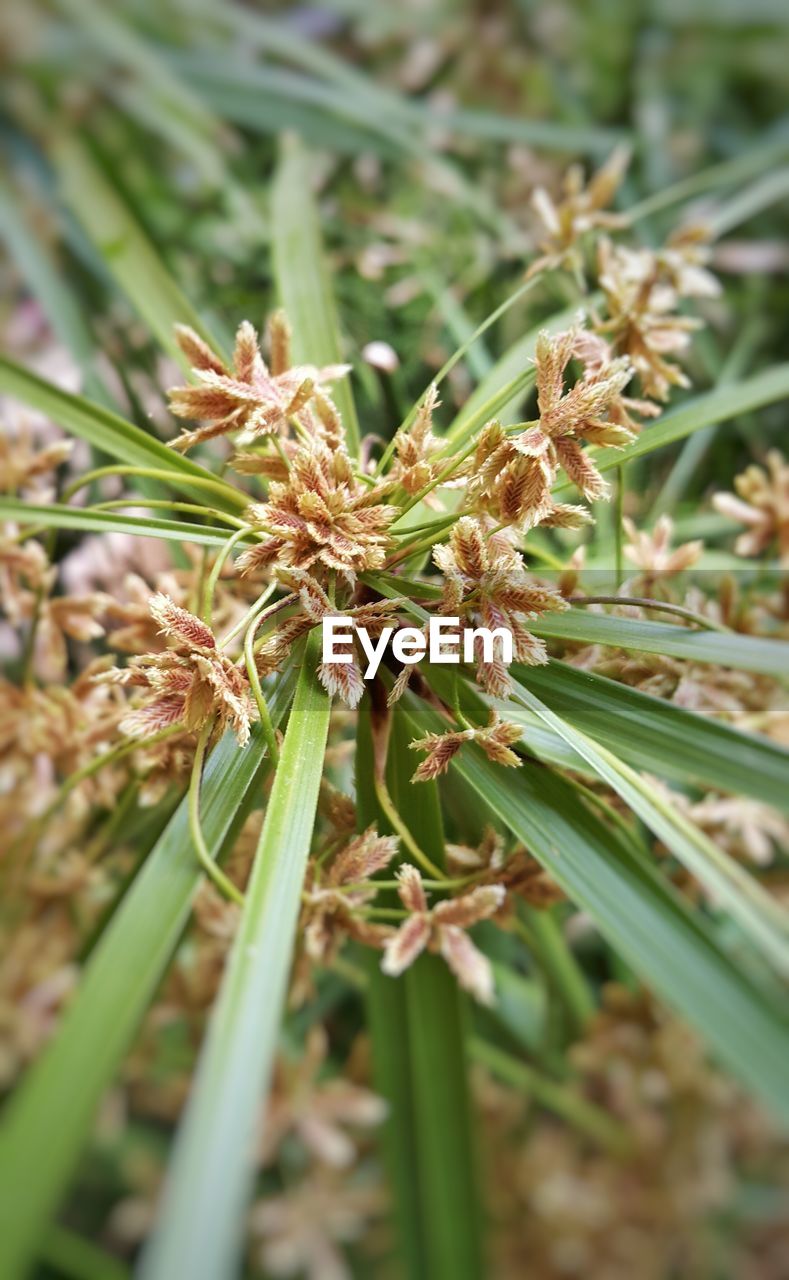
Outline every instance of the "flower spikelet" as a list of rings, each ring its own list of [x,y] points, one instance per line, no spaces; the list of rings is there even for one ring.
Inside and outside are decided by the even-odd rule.
[[[463,615],[468,622],[481,624],[491,630],[503,627],[511,632],[513,640],[513,655],[520,662],[533,665],[548,661],[544,644],[528,630],[528,620],[549,611],[564,610],[567,606],[558,591],[530,580],[525,571],[522,558],[503,533],[490,534],[481,521],[470,517],[461,517],[453,528],[448,543],[434,548],[434,562],[444,575],[444,590],[441,607],[442,613]],[[496,696],[506,696],[511,687],[504,662],[485,662],[480,658],[477,663],[477,678],[486,690]]]
[[[747,529],[738,537],[735,547],[738,555],[745,556],[760,555],[776,542],[781,566],[789,567],[789,465],[778,450],[771,450],[767,456],[765,469],[752,464],[734,480],[736,494],[720,493],[715,495],[713,501],[717,510],[744,525]]]
[[[691,334],[702,325],[700,319],[679,314],[677,309],[680,297],[715,292],[718,283],[697,265],[698,245],[691,236],[685,243],[680,237],[665,250],[657,252],[613,244],[603,237],[598,244],[599,283],[604,295],[608,317],[598,325],[600,331],[610,335],[618,350],[628,356],[639,378],[645,396],[661,402],[666,401],[673,386],[687,387],[688,379],[678,364],[668,358],[685,352],[689,345]]]
[[[397,837],[379,835],[372,825],[363,833],[353,839],[335,855],[326,874],[311,864],[303,897],[302,924],[305,930],[306,953],[314,960],[325,964],[336,952],[345,936],[349,936],[368,945],[379,946],[390,936],[391,930],[371,923],[358,914],[359,909],[376,897],[377,888],[371,877],[389,865],[397,850]]]
[[[485,511],[497,521],[525,531],[541,523],[574,526],[585,521],[584,510],[555,504],[550,492],[561,467],[587,500],[594,501],[607,496],[608,488],[591,456],[581,446],[587,442],[603,447],[620,447],[634,438],[634,430],[627,410],[642,402],[629,401],[621,394],[634,373],[629,358],[601,358],[602,347],[595,347],[595,358],[587,361],[584,375],[567,388],[565,381],[568,364],[579,352],[580,335],[586,332],[578,325],[554,336],[543,330],[538,337],[535,352],[538,421],[523,424],[523,430],[511,436],[497,423],[488,424],[481,434],[469,473],[469,497],[478,510]]]
[[[173,641],[173,647],[162,652],[133,658],[125,668],[111,668],[96,677],[97,682],[122,684],[148,690],[150,694],[141,705],[126,714],[120,725],[122,731],[132,737],[145,737],[179,723],[196,733],[215,715],[221,730],[231,725],[241,746],[248,742],[251,722],[256,713],[245,674],[218,650],[213,634],[206,624],[160,592],[150,601],[150,611],[163,633]]]
[[[341,571],[351,583],[356,574],[382,567],[389,541],[387,531],[398,509],[381,503],[381,488],[367,488],[356,480],[347,453],[339,448],[332,450],[323,441],[317,441],[296,451],[288,483],[271,483],[267,503],[252,505],[248,511],[249,521],[265,530],[268,536],[241,556],[237,564],[242,574],[271,565],[309,569],[314,566]]]
[[[402,904],[410,914],[408,918],[385,944],[382,971],[391,977],[399,976],[426,949],[441,954],[461,985],[483,1004],[492,1005],[494,997],[493,975],[489,960],[477,948],[465,932],[466,928],[495,914],[503,904],[506,892],[503,885],[480,886],[453,899],[447,899],[429,908],[420,873],[414,866],[405,863],[398,871],[398,891]]]
[[[396,458],[390,474],[408,494],[417,493],[434,479],[436,472],[435,464],[430,459],[440,445],[432,431],[433,413],[439,404],[437,387],[433,383],[429,388],[410,428],[399,430],[395,438]]]
[[[465,743],[476,742],[492,762],[508,767],[519,767],[521,759],[509,748],[522,737],[520,728],[511,722],[503,721],[492,710],[488,726],[448,732],[443,734],[429,733],[422,738],[409,743],[412,749],[427,751],[427,756],[419,765],[412,778],[413,782],[433,780],[445,772],[451,761]]]
[[[577,165],[571,166],[563,180],[561,198],[555,202],[543,187],[536,188],[532,197],[532,202],[546,233],[540,244],[542,255],[531,264],[528,275],[563,265],[580,266],[580,260],[576,247],[582,236],[591,230],[601,228],[615,229],[625,225],[627,220],[620,215],[606,210],[616,193],[629,162],[630,154],[627,148],[621,147],[614,150],[606,162],[585,185],[582,168]]]
[[[173,448],[184,452],[201,441],[241,430],[253,437],[287,432],[289,419],[300,414],[317,394],[327,400],[323,387],[348,371],[346,366],[331,366],[321,369],[310,366],[283,367],[288,358],[289,343],[285,338],[286,327],[280,318],[272,327],[272,369],[268,368],[260,352],[258,334],[247,320],[239,326],[231,365],[227,366],[194,331],[184,326],[176,327],[176,338],[183,352],[192,362],[197,385],[175,388],[170,393],[170,410],[180,418],[204,421],[203,426],[183,434],[171,443]]]

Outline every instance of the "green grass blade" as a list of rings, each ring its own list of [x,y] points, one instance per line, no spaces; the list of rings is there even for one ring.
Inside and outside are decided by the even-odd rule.
[[[47,505],[28,504],[21,500],[0,498],[0,519],[12,520],[20,523],[58,529],[72,529],[98,533],[119,532],[208,546],[223,546],[233,530],[177,520],[170,520],[144,516],[127,516],[107,511],[93,511],[55,504]],[[133,505],[135,500],[131,497],[128,505]]]
[[[40,411],[66,431],[86,440],[97,449],[125,464],[166,470],[171,474],[173,487],[200,501],[205,496],[199,487],[189,488],[189,477],[209,478],[220,484],[218,479],[194,461],[179,454],[154,437],[112,411],[85,398],[62,390],[10,359],[0,356],[0,391]],[[228,484],[226,500],[218,495],[213,501],[224,510],[237,511],[247,505],[248,498]]]
[[[789,751],[766,738],[739,731],[726,724],[695,713],[602,676],[551,659],[547,667],[513,667],[513,674],[552,710],[633,765],[667,778],[746,795],[789,813]]]
[[[198,54],[166,50],[169,61],[217,112],[257,130],[266,130],[268,122],[261,112],[262,103],[274,92],[281,100],[320,109],[338,120],[364,130],[402,152],[412,153],[426,146],[422,136],[437,127],[462,135],[500,143],[516,142],[570,152],[605,153],[622,140],[623,133],[612,130],[560,124],[551,121],[529,120],[491,112],[460,109],[438,111],[415,101],[382,89],[372,80],[366,81],[360,93],[356,80],[349,93],[349,85],[291,71],[270,64],[233,67],[235,74]],[[359,76],[355,68],[347,67],[353,77]]]
[[[412,151],[417,145],[416,132],[428,132],[435,127],[451,129],[466,137],[470,136],[503,143],[520,142],[553,150],[598,154],[610,150],[624,135],[623,131],[600,126],[568,125],[551,121],[528,120],[491,111],[463,109],[436,110],[430,105],[384,86],[322,45],[308,39],[285,23],[232,4],[225,7],[223,17],[249,42],[264,52],[301,68],[337,90],[351,109],[363,119],[375,120],[377,127],[387,130]]]
[[[239,926],[196,1073],[189,1102],[176,1142],[163,1203],[159,1231],[154,1233],[141,1271],[146,1280],[171,1280],[175,1276],[189,1276],[191,1280],[210,1280],[233,1276],[241,1243],[239,1228],[253,1175],[252,1136],[261,1100],[267,1088],[278,1041],[282,1008],[291,960],[301,892],[313,828],[330,715],[330,700],[317,681],[315,670],[321,639],[317,632],[309,639]]]
[[[427,1276],[441,1280],[472,1280],[482,1274],[479,1205],[467,1078],[468,1061],[463,998],[441,958],[424,954],[398,981],[380,974],[380,956],[370,958],[368,1000],[376,1085],[390,1106],[383,1142],[393,1186],[395,1219],[398,1230],[397,1272],[414,1280]],[[415,764],[407,743],[415,734],[400,710],[395,715],[390,744],[387,781],[394,803],[417,835],[423,850],[440,866],[444,861],[444,843],[437,785],[427,783],[416,791],[409,782]],[[372,748],[366,716],[362,723],[357,751],[357,793],[362,825],[375,821],[380,831],[390,829],[376,805],[370,771]]]
[[[709,214],[707,220],[712,234],[716,237],[725,235],[773,205],[789,199],[789,168],[784,167],[762,174],[759,180],[751,182],[741,191]]]
[[[665,414],[652,425],[644,429],[633,443],[620,450],[590,450],[599,469],[604,472],[681,440],[695,432],[727,421],[789,397],[789,364],[780,364],[732,385],[723,385],[694,398]],[[554,487],[557,494],[573,488],[568,480]]]
[[[681,814],[637,773],[608,750],[558,716],[530,691],[516,683],[513,695],[515,701],[524,703],[567,742],[589,765],[597,776],[615,791],[629,807],[706,889],[712,901],[727,910],[757,950],[769,959],[783,978],[789,977],[789,917],[772,896],[740,865]]]
[[[358,112],[345,95],[320,81],[282,67],[218,63],[213,53],[175,51],[167,48],[167,59],[195,89],[209,108],[225,120],[261,134],[279,134],[286,129],[295,130],[309,145],[329,148],[355,156],[361,150],[376,151],[389,160],[402,158],[402,150],[399,143],[377,128],[378,119]]]
[[[789,644],[775,640],[704,630],[693,630],[683,626],[596,614],[587,609],[574,608],[564,613],[538,618],[530,627],[539,636],[655,653],[702,663],[709,663],[781,677],[789,676]]]
[[[114,74],[108,88],[131,116],[136,116],[144,126],[165,139],[191,162],[206,183],[217,187],[229,179],[223,162],[227,143],[220,124],[208,111],[198,95],[180,80],[174,69],[161,59],[153,43],[140,37],[119,11],[91,0],[57,0],[58,6],[86,37],[91,69],[98,65],[102,71],[108,62]]]
[[[789,1123],[789,1101],[785,1086],[785,1067],[789,1046],[789,1027],[766,999],[719,949],[698,913],[693,913],[653,867],[636,858],[579,802],[572,786],[548,769],[526,762],[516,772],[490,764],[479,750],[464,748],[450,766],[497,814],[506,827],[527,846],[641,979],[698,1029],[720,1060],[779,1116]],[[410,713],[422,732],[441,730],[444,724],[434,712],[407,694]]]
[[[0,1183],[5,1188],[0,1203],[0,1275],[6,1280],[24,1276],[43,1238],[47,1221],[58,1207],[90,1131],[98,1105],[113,1080],[184,928],[201,874],[190,836],[187,804],[184,800],[117,908],[92,953],[75,996],[56,1035],[7,1106],[0,1135]],[[204,774],[202,806],[204,835],[211,855],[218,855],[267,769],[264,736],[256,725],[248,748],[240,751],[232,734],[226,735],[211,755]],[[291,692],[290,679],[283,678],[270,698],[271,717],[281,720]]]
[[[61,193],[114,278],[133,305],[162,348],[185,369],[189,364],[175,341],[174,328],[176,323],[188,324],[216,349],[217,337],[211,333],[168,272],[147,236],[86,145],[73,132],[60,136],[52,148],[52,156],[60,182]]]
[[[531,120],[491,111],[457,108],[432,110],[419,103],[410,103],[415,117],[420,119],[424,127],[447,128],[461,137],[470,137],[500,143],[519,143],[558,152],[584,153],[594,156],[604,155],[627,138],[626,131],[594,126],[576,126],[545,120]]]
[[[72,354],[87,377],[91,375],[95,351],[92,336],[69,289],[65,284],[48,247],[36,234],[32,222],[10,182],[0,179],[0,235],[5,241],[15,265],[48,317],[56,335]]]
[[[789,143],[784,137],[767,141],[760,146],[750,147],[740,155],[703,169],[653,193],[629,208],[626,215],[630,223],[649,217],[673,205],[692,200],[715,188],[745,183],[769,170],[773,165],[789,158]]]
[[[318,212],[311,191],[309,157],[298,140],[291,137],[285,140],[272,191],[273,262],[278,296],[293,328],[293,347],[295,360],[320,365],[342,362],[337,316],[322,244]],[[359,444],[359,427],[349,379],[339,380],[333,389],[333,398],[343,418],[350,451],[356,455]]]
[[[781,641],[708,630],[694,630],[682,626],[649,622],[594,613],[579,607],[566,612],[542,616],[529,623],[530,629],[538,636],[660,654],[703,663],[712,663],[784,678],[789,674],[789,644]],[[403,589],[437,598],[440,591],[432,584],[405,579],[392,574],[365,574],[364,581],[387,598],[402,598]],[[421,607],[408,602],[406,608],[424,623],[429,615]]]

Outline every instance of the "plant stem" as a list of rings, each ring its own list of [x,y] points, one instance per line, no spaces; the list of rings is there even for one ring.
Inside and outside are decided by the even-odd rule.
[[[279,748],[275,732],[255,662],[254,651],[254,637],[257,629],[262,619],[257,616],[250,624],[245,634],[244,645],[244,657],[248,676],[258,710],[261,724],[269,751],[271,761],[275,768],[279,762]]]
[[[145,739],[131,738],[124,739],[109,751],[95,756],[92,760],[70,775],[61,785],[53,799],[43,812],[31,823],[27,831],[20,836],[13,847],[16,848],[29,835],[39,831],[67,797],[74,788],[109,764],[113,764],[132,752],[152,746],[183,730],[182,725],[172,725]]]
[[[446,361],[433,380],[431,385],[439,386],[476,340],[480,337],[523,296],[537,285],[543,273],[536,273],[523,283],[497,308],[486,317],[470,336]],[[379,476],[388,464],[395,450],[394,436],[387,446],[375,470],[375,476]],[[424,400],[424,395],[419,399],[401,424],[399,430],[406,430],[415,418]]]
[[[246,529],[239,529],[230,536],[225,546],[220,549],[209,574],[203,585],[199,607],[200,616],[210,627],[212,623],[213,603],[217,582],[224,566],[233,548],[244,535]]]
[[[529,1093],[539,1103],[550,1110],[614,1155],[621,1155],[627,1152],[630,1144],[625,1129],[601,1108],[589,1102],[575,1090],[547,1078],[531,1066],[478,1037],[473,1037],[470,1042],[471,1055],[507,1084]]]
[[[621,587],[624,575],[623,550],[623,521],[625,482],[625,469],[623,465],[617,467],[616,476],[614,521],[615,525],[615,569],[617,590]]]
[[[63,491],[61,501],[65,504],[80,490],[94,481],[109,476],[131,476],[159,480],[172,486],[173,482],[173,472],[161,469],[127,465],[109,465],[92,470],[82,474]],[[247,495],[218,479],[190,475],[188,484],[192,487],[203,488],[216,493],[225,499],[231,497],[237,505],[246,505]]]
[[[598,595],[594,596],[572,596],[568,598],[571,605],[581,606],[595,604],[606,604],[631,606],[674,614],[705,629],[726,634],[733,634],[730,628],[683,606],[662,602],[646,597],[627,597],[615,595]]]
[[[200,732],[195,752],[189,788],[188,801],[189,826],[196,853],[199,861],[209,877],[224,896],[241,906],[244,902],[244,896],[211,857],[203,833],[200,821],[199,798],[203,764],[208,740],[213,728],[213,721],[209,720]]]
[[[596,1008],[585,978],[566,942],[559,926],[550,910],[539,910],[525,907],[529,935],[537,942],[539,957],[551,983],[562,998],[573,1023],[575,1031],[581,1033]],[[516,919],[516,929],[521,922]]]
[[[431,876],[438,880],[443,880],[442,871],[423,851],[416,842],[401,817],[391,797],[384,778],[377,775],[374,779],[375,793],[378,803],[385,814],[395,832],[412,855]]]
[[[253,621],[258,626],[266,619],[287,606],[295,600],[295,595],[291,594],[282,598],[264,611],[263,606],[267,603],[276,588],[277,584],[272,582],[244,615],[225,635],[219,643],[219,648],[224,649],[229,643],[233,639]]]
[[[148,508],[152,509],[165,508],[219,519],[245,533],[249,533],[253,530],[241,519],[216,509],[209,508],[201,505],[168,499],[158,499],[144,498],[137,495],[130,495],[123,498],[112,500],[84,508],[87,512],[96,511],[106,511],[128,507]]]

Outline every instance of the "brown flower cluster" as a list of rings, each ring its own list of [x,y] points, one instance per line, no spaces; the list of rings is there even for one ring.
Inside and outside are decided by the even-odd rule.
[[[633,375],[631,362],[621,357],[587,363],[584,376],[567,387],[566,378],[570,360],[588,351],[588,334],[576,327],[554,337],[543,331],[538,337],[535,355],[538,419],[513,435],[494,422],[483,429],[469,468],[469,499],[503,525],[514,526],[523,533],[537,525],[574,527],[589,520],[585,509],[554,502],[551,491],[561,468],[586,499],[593,501],[606,497],[609,492],[593,458],[582,444],[619,448],[633,439],[633,428],[622,421],[623,390]]]
[[[389,865],[397,850],[398,840],[393,837],[381,837],[371,826],[333,857],[327,871],[311,862],[303,894],[302,924],[306,953],[316,962],[326,964],[335,954],[346,936],[375,947],[381,946],[391,932],[387,927],[368,920],[359,912],[376,897],[378,890],[371,877]]]
[[[432,431],[433,415],[439,404],[437,386],[431,385],[421,403],[412,424],[407,428],[401,428],[395,437],[395,457],[388,474],[410,496],[428,487],[438,474],[438,464],[434,456],[441,446]]]
[[[574,165],[567,170],[561,185],[561,197],[556,202],[543,186],[537,186],[532,195],[532,203],[543,227],[544,237],[539,244],[542,254],[530,265],[528,276],[566,265],[579,272],[582,260],[578,248],[579,242],[589,231],[621,228],[627,225],[627,218],[608,210],[625,174],[630,157],[629,151],[623,147],[615,150],[601,168],[585,184],[582,166]]]
[[[487,531],[488,520],[461,517],[454,526],[448,541],[434,549],[434,562],[443,574],[442,612],[449,616],[458,616],[468,624],[480,623],[491,630],[502,626],[510,630],[513,640],[513,655],[517,661],[532,665],[547,662],[545,645],[528,630],[528,620],[549,611],[562,610],[568,606],[556,590],[533,581],[525,571],[523,560],[506,534]],[[511,689],[507,668],[496,652],[489,661],[480,652],[477,664],[477,678],[488,693],[504,698]]]
[[[183,434],[172,442],[174,448],[184,452],[203,441],[233,433],[243,433],[247,439],[286,433],[291,420],[305,419],[307,427],[313,424],[312,403],[318,415],[333,417],[337,413],[323,387],[348,372],[348,366],[332,366],[321,369],[310,366],[290,366],[290,332],[284,316],[277,312],[269,324],[271,367],[267,366],[261,354],[258,336],[249,321],[242,322],[237,332],[231,367],[227,365],[197,333],[185,326],[177,326],[176,334],[179,345],[192,366],[198,385],[176,388],[170,392],[170,408],[177,417],[193,420],[203,420],[205,425]]]
[[[150,610],[165,635],[175,642],[173,647],[162,652],[133,658],[125,668],[114,667],[98,676],[98,680],[148,690],[149,694],[141,705],[128,712],[120,723],[121,730],[130,736],[144,738],[176,725],[197,733],[215,718],[220,731],[231,725],[241,746],[248,742],[251,723],[256,714],[246,675],[219,649],[212,631],[204,622],[159,593],[151,599]]]
[[[616,1157],[597,1147],[572,1127],[538,1115],[510,1090],[486,1077],[477,1077],[478,1098],[485,1118],[482,1126],[496,1210],[495,1263],[497,1274],[516,1276],[527,1266],[548,1280],[591,1274],[622,1280],[633,1275],[660,1280],[671,1274],[710,1276],[716,1273],[721,1255],[720,1219],[732,1213],[743,1188],[757,1173],[783,1188],[787,1178],[786,1144],[771,1140],[769,1120],[706,1060],[694,1034],[645,995],[610,984],[603,991],[603,1006],[570,1054],[582,1092],[620,1126],[625,1143]],[[726,1240],[725,1253],[732,1274],[778,1280],[787,1243],[785,1194],[781,1192],[758,1214],[741,1220],[739,1230]]]
[[[781,567],[789,567],[789,466],[778,449],[768,452],[765,469],[753,464],[734,480],[736,493],[717,493],[713,500],[716,509],[746,527],[736,542],[737,554],[743,556],[759,555],[776,546]]]
[[[639,378],[644,395],[662,402],[667,400],[672,387],[689,385],[687,376],[670,357],[681,355],[688,350],[692,333],[702,324],[699,318],[680,314],[677,306],[683,297],[715,297],[719,291],[717,280],[701,266],[704,254],[702,233],[694,229],[676,237],[662,253],[613,244],[603,237],[598,244],[599,285],[603,292],[608,315],[598,326],[629,359]]]
[[[475,888],[455,898],[443,900],[430,909],[419,870],[406,862],[398,870],[398,892],[403,905],[409,913],[409,917],[386,943],[382,968],[391,977],[401,975],[425,949],[441,954],[461,985],[483,1004],[492,1004],[494,995],[493,973],[489,960],[472,942],[466,931],[472,925],[495,914],[502,905],[506,891],[502,885],[491,884]]]
[[[278,579],[282,584],[292,587],[301,609],[280,624],[261,643],[255,659],[259,674],[266,675],[280,668],[287,658],[295,643],[326,618],[338,616],[338,611],[316,579],[304,570],[291,569],[278,572]],[[339,696],[351,709],[359,704],[365,688],[362,672],[364,658],[359,652],[359,642],[355,639],[348,644],[347,661],[321,662],[317,669],[318,678],[332,696]],[[354,625],[365,629],[371,638],[376,638],[391,621],[402,601],[384,599],[361,604],[347,609],[342,616],[350,617]]]
[[[398,510],[382,503],[381,499],[390,486],[367,486],[356,479],[350,459],[342,447],[330,447],[324,439],[316,438],[295,452],[285,481],[271,483],[267,502],[250,506],[248,514],[252,527],[264,530],[267,536],[243,554],[238,566],[241,573],[265,570],[272,566],[340,572],[351,585],[356,574],[382,567],[389,542],[387,531]]]
[[[521,729],[516,725],[500,720],[495,711],[491,711],[490,719],[487,726],[447,732],[442,734],[430,733],[410,744],[411,749],[428,752],[425,758],[419,765],[412,780],[416,782],[433,780],[446,772],[452,760],[465,743],[475,742],[493,763],[509,767],[518,767],[522,761],[510,747],[521,738]]]

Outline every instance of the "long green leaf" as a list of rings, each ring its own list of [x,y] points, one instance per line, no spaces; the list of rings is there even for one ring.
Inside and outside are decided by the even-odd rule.
[[[221,484],[219,480],[195,462],[168,448],[165,444],[105,407],[62,390],[6,357],[0,356],[0,391],[40,411],[66,431],[88,441],[91,445],[121,462],[131,465],[166,470],[171,474],[173,487],[200,501],[204,499],[206,493],[198,487],[189,487],[189,477],[208,478]],[[247,505],[248,498],[227,484],[225,499],[218,495],[212,500],[225,511],[237,511]]]
[[[172,67],[163,61],[150,41],[141,40],[114,6],[97,4],[94,0],[58,0],[59,8],[65,11],[99,53],[99,59],[91,48],[91,63],[98,61],[101,69],[108,63],[115,73],[108,86],[132,115],[137,115],[141,122],[164,138],[190,159],[206,182],[219,188],[227,178],[224,163],[226,141],[221,127],[190,88],[180,82]],[[114,71],[117,65],[124,70],[121,75]]]
[[[190,835],[187,804],[184,800],[118,907],[91,956],[75,996],[56,1035],[7,1106],[0,1135],[0,1272],[4,1280],[14,1280],[25,1275],[70,1179],[104,1093],[111,1084],[180,937],[202,875]],[[218,856],[260,786],[266,768],[264,735],[256,725],[247,749],[239,749],[232,734],[226,735],[211,755],[205,770],[202,801],[204,835],[211,855]],[[269,704],[275,723],[283,717],[292,689],[290,678],[281,678]]]
[[[98,533],[121,532],[171,541],[190,542],[197,545],[224,546],[233,529],[202,525],[185,521],[136,516],[126,516],[113,511],[93,511],[58,504],[44,505],[29,504],[19,500],[0,498],[0,518],[20,523],[59,529],[72,529]],[[133,505],[134,499],[130,498],[129,505]]]
[[[87,147],[73,131],[60,136],[51,149],[63,196],[108,268],[163,349],[184,368],[189,365],[175,340],[174,324],[188,324],[216,348],[217,341],[170,275],[145,233],[93,157]]]
[[[552,659],[546,667],[513,667],[513,671],[520,683],[537,694],[553,711],[637,767],[674,780],[698,784],[749,796],[789,813],[789,751],[766,738],[742,732],[726,724],[606,678]]]
[[[274,271],[279,298],[293,328],[294,355],[297,361],[319,365],[339,363],[342,357],[338,335],[337,315],[324,256],[317,208],[311,192],[308,155],[296,138],[285,140],[272,192],[273,248]],[[359,426],[351,389],[347,379],[341,379],[335,387],[332,395],[343,418],[349,447],[352,453],[358,452]]]
[[[82,314],[55,263],[48,247],[35,233],[32,223],[10,182],[3,180],[0,184],[0,234],[6,242],[15,265],[44,309],[58,338],[71,352],[85,373],[90,374],[95,354],[94,346],[90,332],[83,320]]]
[[[549,769],[526,762],[516,771],[492,765],[476,748],[462,750],[451,765],[465,783],[491,806],[508,829],[529,848],[572,899],[591,917],[600,931],[640,977],[698,1029],[723,1062],[789,1124],[789,1101],[785,1086],[785,1066],[789,1049],[789,1027],[762,995],[719,950],[698,913],[694,914],[656,870],[636,857],[582,805],[572,787]],[[410,712],[421,731],[440,730],[445,726],[436,713],[407,694]]]
[[[292,955],[301,892],[313,828],[330,715],[330,700],[314,675],[321,637],[315,632],[309,639],[239,925],[199,1062],[187,1110],[177,1137],[160,1219],[146,1255],[142,1274],[149,1280],[171,1280],[176,1276],[189,1276],[191,1280],[227,1280],[235,1273],[241,1242],[240,1226],[252,1178],[254,1121],[268,1085],[278,1041],[282,1008]]]
[[[784,978],[789,977],[789,918],[775,900],[752,876],[681,814],[637,773],[609,750],[563,720],[530,691],[515,683],[513,697],[531,709],[568,743],[589,765],[598,777],[611,787],[705,888],[713,900],[725,908],[750,940],[774,965]]]
[[[691,629],[683,626],[649,622],[594,613],[578,607],[565,612],[542,616],[530,622],[530,629],[539,636],[661,654],[702,663],[710,663],[782,677],[789,675],[789,644],[779,641],[730,633]],[[404,589],[437,598],[440,590],[433,584],[400,578],[392,573],[367,574],[363,580],[387,598],[401,598]],[[405,607],[423,622],[429,618],[428,612],[408,601]]]
[[[415,1280],[427,1275],[438,1280],[472,1280],[482,1273],[478,1192],[468,1087],[467,1039],[463,1000],[443,960],[431,955],[422,956],[398,981],[382,975],[377,954],[369,962],[368,1014],[372,1036],[375,1083],[390,1106],[383,1141],[393,1188],[395,1222],[398,1229],[397,1273]],[[444,843],[439,795],[435,784],[428,784],[415,794],[409,781],[414,765],[407,743],[413,734],[401,710],[395,714],[388,755],[387,782],[393,800],[428,856],[441,866],[444,862]],[[371,775],[372,749],[368,716],[363,713],[356,757],[357,796],[362,825],[375,821],[380,831],[391,829],[376,803]]]
[[[322,79],[293,72],[270,64],[233,66],[232,70],[210,57],[167,50],[168,59],[216,111],[239,123],[264,132],[269,124],[261,109],[272,98],[313,109],[381,137],[391,153],[394,146],[408,154],[416,150],[420,133],[437,125],[466,137],[475,137],[496,142],[518,142],[572,152],[601,152],[613,147],[622,135],[606,129],[573,126],[506,116],[491,112],[460,110],[435,112],[418,102],[388,94],[386,107],[378,99],[373,107],[369,93],[351,93],[346,84],[336,87]],[[378,89],[371,80],[369,88]]]
[[[621,450],[590,450],[600,471],[605,472],[685,438],[698,430],[727,421],[789,397],[789,364],[781,364],[763,371],[735,384],[721,386],[694,398],[662,416],[655,424],[644,429],[635,441]],[[565,481],[555,487],[554,492],[559,494],[573,487],[569,481]]]
[[[661,654],[702,663],[710,663],[782,677],[789,675],[789,643],[755,637],[691,629],[683,626],[651,622],[594,613],[587,609],[574,608],[564,613],[542,617],[529,626],[540,637],[561,639]]]

